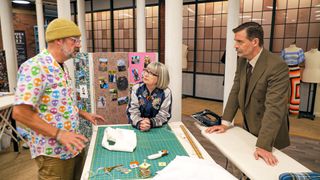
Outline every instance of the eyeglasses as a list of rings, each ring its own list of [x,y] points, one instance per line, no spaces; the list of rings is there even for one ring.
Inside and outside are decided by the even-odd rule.
[[[151,75],[157,77],[158,77],[158,75],[152,72],[148,69],[145,68],[143,71],[144,75],[146,74]]]
[[[72,37],[68,37],[74,42],[72,43],[79,44],[80,44],[81,40],[78,38]]]

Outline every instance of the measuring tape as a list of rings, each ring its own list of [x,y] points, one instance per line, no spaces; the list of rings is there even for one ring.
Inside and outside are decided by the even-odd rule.
[[[200,151],[190,136],[184,125],[180,125],[180,127],[188,140],[191,145],[193,149],[196,153],[199,159],[204,159]]]

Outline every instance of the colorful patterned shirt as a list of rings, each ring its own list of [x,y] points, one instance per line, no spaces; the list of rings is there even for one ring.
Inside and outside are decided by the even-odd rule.
[[[168,122],[171,117],[172,98],[171,91],[169,88],[163,90],[158,88],[155,89],[150,93],[144,83],[140,83],[133,86],[132,88],[130,100],[128,104],[127,110],[127,114],[129,121],[134,127],[139,128],[139,124],[143,118],[149,118],[151,121],[151,127],[160,127],[164,124]]]
[[[43,50],[41,53],[23,63],[18,71],[17,86],[15,97],[15,105],[24,104],[31,105],[42,119],[49,124],[59,129],[71,132],[78,132],[79,109],[76,106],[75,95],[72,89],[72,83],[68,72],[65,65],[63,69],[47,50]],[[63,159],[68,159],[77,155],[79,153],[73,154],[68,149],[53,138],[45,136],[36,132],[31,129],[28,129],[30,134],[29,144],[32,158],[42,155]]]
[[[288,65],[297,65],[303,62],[305,58],[304,55],[304,53],[302,49],[299,49],[299,50],[295,52],[291,52],[284,50],[281,51],[281,56],[285,61]]]

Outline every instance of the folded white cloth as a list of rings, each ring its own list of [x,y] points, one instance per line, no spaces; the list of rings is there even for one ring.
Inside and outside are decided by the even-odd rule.
[[[102,141],[102,146],[107,149],[113,151],[118,151],[133,152],[136,146],[137,142],[136,133],[132,130],[117,128],[114,129],[114,128],[109,127],[104,130],[104,135]],[[111,145],[108,141],[111,141],[115,143]]]
[[[193,180],[197,179],[206,180],[216,180],[214,179],[221,180],[219,179],[228,180],[235,180],[237,179],[226,170],[219,165],[214,162],[202,159],[188,157],[186,156],[177,156],[174,160],[169,163],[165,168],[160,171],[158,171],[156,176],[152,179],[155,180],[166,180],[170,179],[179,180]]]

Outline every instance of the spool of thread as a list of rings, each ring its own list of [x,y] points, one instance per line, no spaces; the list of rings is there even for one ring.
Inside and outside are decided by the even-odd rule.
[[[140,177],[145,178],[147,178],[151,176],[151,172],[150,167],[151,165],[146,162],[146,160],[144,160],[144,164],[143,162],[139,167],[139,173]]]

